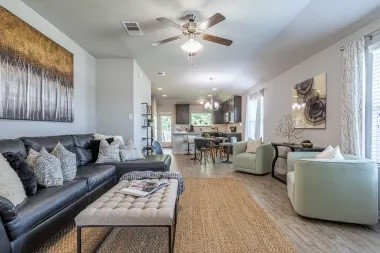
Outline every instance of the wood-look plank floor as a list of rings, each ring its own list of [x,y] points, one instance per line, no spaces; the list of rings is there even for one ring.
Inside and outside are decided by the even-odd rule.
[[[372,252],[380,253],[380,224],[373,226],[364,226],[332,222],[303,218],[296,214],[293,209],[287,196],[286,185],[274,179],[270,175],[262,176],[258,176],[234,171],[232,164],[225,164],[218,161],[214,164],[210,161],[206,164],[190,160],[191,156],[181,155],[172,155],[172,160],[171,171],[180,171],[185,178],[211,177],[227,177],[238,178],[243,184],[252,196],[277,224],[296,246],[300,252]],[[165,149],[164,153],[171,153],[170,149]]]

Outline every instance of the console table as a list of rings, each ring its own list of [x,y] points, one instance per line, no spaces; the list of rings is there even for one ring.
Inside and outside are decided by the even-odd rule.
[[[274,148],[275,152],[275,156],[272,163],[272,177],[280,181],[285,184],[286,184],[286,176],[287,175],[283,176],[276,175],[275,170],[275,165],[278,158],[280,157],[284,159],[287,159],[287,154],[284,156],[279,156],[278,147],[283,147],[290,148],[291,152],[320,152],[324,150],[324,148],[320,147],[307,148],[303,148],[300,144],[296,144],[278,143],[272,143],[272,145]]]

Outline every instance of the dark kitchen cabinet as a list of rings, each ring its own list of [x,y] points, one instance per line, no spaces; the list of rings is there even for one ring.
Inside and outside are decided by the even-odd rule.
[[[221,104],[220,107],[217,111],[214,111],[213,116],[213,124],[223,124],[224,122],[223,113],[223,109]]]
[[[190,115],[189,104],[176,104],[176,124],[189,124],[190,122]]]
[[[238,123],[242,122],[242,97],[240,96],[234,96],[233,101],[233,109],[232,107],[233,113],[233,121],[234,123]]]
[[[242,100],[241,96],[234,96],[234,97],[224,102],[221,106],[220,113],[222,116],[222,123],[240,123],[242,119],[241,113],[242,109],[241,110],[242,104]]]

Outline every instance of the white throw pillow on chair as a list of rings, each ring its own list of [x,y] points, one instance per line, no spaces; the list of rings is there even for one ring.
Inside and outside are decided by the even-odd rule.
[[[262,137],[261,137],[257,139],[253,141],[254,140],[248,140],[247,145],[246,151],[244,152],[249,153],[256,153],[258,147],[262,145],[263,145]]]
[[[340,149],[339,145],[334,148],[330,145],[324,150],[320,154],[316,155],[315,159],[329,159],[340,160],[344,160],[344,158],[340,150]]]

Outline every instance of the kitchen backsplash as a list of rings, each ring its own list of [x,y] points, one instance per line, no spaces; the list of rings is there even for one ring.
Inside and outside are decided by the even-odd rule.
[[[242,133],[243,131],[243,127],[241,123],[235,123],[233,124],[216,124],[212,126],[194,126],[194,131],[197,132],[208,132],[217,131],[214,129],[213,131],[212,127],[216,127],[219,133],[220,132],[231,132],[230,126],[235,126],[236,128],[236,132],[238,133]],[[179,132],[188,130],[190,128],[189,125],[175,125],[173,131]]]

